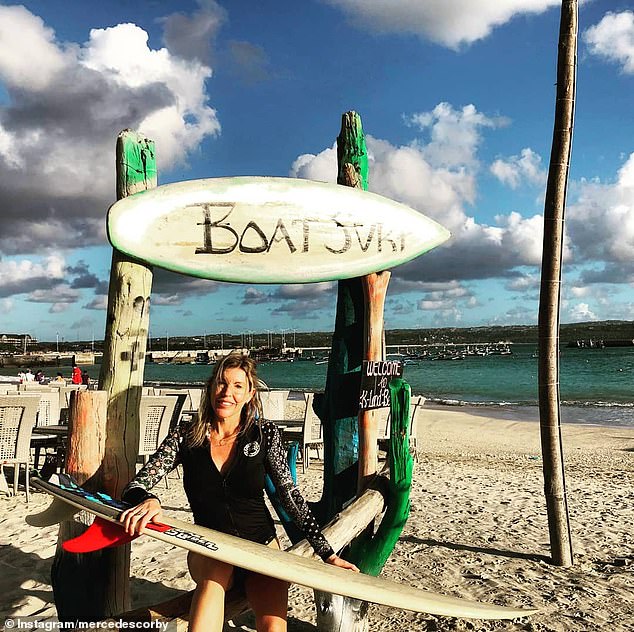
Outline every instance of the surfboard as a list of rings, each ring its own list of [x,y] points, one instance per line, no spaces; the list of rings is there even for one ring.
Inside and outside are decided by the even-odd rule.
[[[383,578],[354,573],[316,560],[297,556],[240,538],[170,518],[165,518],[162,524],[150,524],[144,533],[161,541],[255,572],[311,588],[388,606],[432,614],[457,617],[491,619],[509,619],[534,614],[536,610],[505,607],[448,596],[393,582]],[[97,527],[86,540],[97,541],[96,545],[82,543],[81,539],[89,533],[64,543],[64,547],[70,550],[83,552],[129,540],[117,519],[120,513],[129,506],[102,493],[91,493],[66,480],[56,483],[33,476],[32,485],[52,495],[54,499],[94,514]]]
[[[411,260],[446,241],[451,235],[442,225],[405,205],[379,195],[345,186],[292,178],[266,177],[236,177],[193,180],[164,185],[123,198],[109,208],[107,222],[107,233],[111,244],[123,253],[157,266],[188,275],[220,281],[258,283],[316,282],[355,277],[391,268]]]

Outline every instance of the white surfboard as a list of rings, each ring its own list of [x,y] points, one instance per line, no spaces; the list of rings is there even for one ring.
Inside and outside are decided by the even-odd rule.
[[[166,518],[162,520],[167,529],[163,531],[145,530],[146,534],[157,539],[248,570],[315,589],[384,605],[431,614],[457,617],[491,619],[508,619],[535,614],[536,610],[512,608],[471,601],[427,591],[381,578],[352,572],[315,560],[297,556],[240,538],[171,518]],[[54,498],[117,524],[123,505],[103,494],[93,494],[77,487],[60,486],[43,480],[36,476],[32,480],[34,486],[51,494]]]
[[[314,282],[350,278],[391,268],[414,258],[446,241],[451,234],[440,224],[409,207],[384,197],[355,188],[300,179],[269,177],[236,177],[196,180],[168,184],[121,199],[109,208],[107,224],[108,236],[113,246],[125,254],[176,272],[219,281],[258,283]]]

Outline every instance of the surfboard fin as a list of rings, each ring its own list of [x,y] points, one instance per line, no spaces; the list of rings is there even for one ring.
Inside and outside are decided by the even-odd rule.
[[[122,527],[115,523],[106,520],[99,517],[95,517],[94,521],[83,534],[62,543],[62,547],[65,551],[75,553],[85,553],[97,551],[108,547],[119,546],[132,541],[139,536],[133,535],[129,535]]]
[[[69,504],[61,500],[54,498],[51,503],[46,509],[39,513],[28,515],[24,518],[28,525],[36,527],[45,527],[60,523],[66,520],[70,520],[75,514],[79,513],[80,509],[76,508]]]

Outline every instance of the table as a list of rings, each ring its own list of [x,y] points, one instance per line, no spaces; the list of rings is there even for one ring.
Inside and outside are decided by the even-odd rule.
[[[42,439],[53,436],[54,440],[51,444],[55,452],[51,455],[47,455],[42,471],[42,475],[45,479],[48,472],[54,473],[57,469],[63,470],[65,463],[66,442],[68,433],[68,424],[57,424],[59,425],[37,426],[32,429],[32,440],[37,439],[38,435]],[[36,456],[38,456],[40,446],[36,446]],[[43,442],[46,448],[47,443]]]

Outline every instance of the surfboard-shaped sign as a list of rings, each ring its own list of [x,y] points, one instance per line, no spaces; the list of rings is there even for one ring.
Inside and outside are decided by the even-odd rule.
[[[369,575],[359,574],[318,561],[296,556],[270,547],[196,525],[165,517],[162,524],[149,524],[144,533],[154,538],[248,570],[312,588],[394,607],[433,614],[461,617],[491,619],[509,619],[532,614],[537,610],[499,606],[443,595]],[[54,516],[68,517],[69,512],[59,505],[64,504],[72,506],[71,512],[85,510],[102,519],[93,524],[83,535],[63,543],[64,549],[74,552],[88,552],[130,541],[131,537],[126,534],[117,519],[127,505],[100,492],[92,493],[78,486],[65,475],[55,475],[57,482],[45,481],[35,474],[32,479],[34,487],[53,495],[53,506],[41,513],[30,517],[27,521],[33,525],[47,525]]]
[[[402,204],[381,196],[350,187],[292,178],[262,177],[236,177],[196,180],[168,184],[124,198],[112,205],[108,212],[107,229],[111,244],[125,254],[179,273],[221,281],[257,283],[281,283],[314,282],[354,277],[391,268],[409,261],[449,239],[450,233],[437,222]]]

